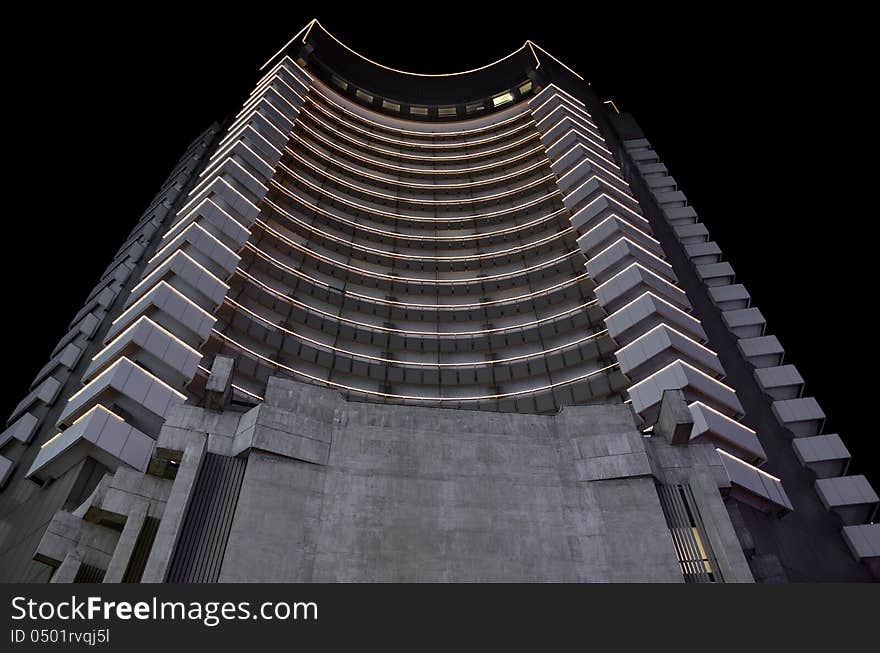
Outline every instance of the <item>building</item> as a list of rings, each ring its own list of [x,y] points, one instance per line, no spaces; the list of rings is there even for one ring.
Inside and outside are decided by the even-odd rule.
[[[839,435],[823,433],[823,414],[727,262],[632,117],[601,101],[579,75],[531,40],[500,61],[463,73],[432,77],[394,70],[360,57],[313,20],[263,66],[264,76],[232,120],[204,131],[190,146],[103,275],[0,435],[0,577],[7,580],[137,582],[288,581],[633,581],[692,582],[867,581],[879,572],[878,496],[862,476],[846,474],[849,453]]]

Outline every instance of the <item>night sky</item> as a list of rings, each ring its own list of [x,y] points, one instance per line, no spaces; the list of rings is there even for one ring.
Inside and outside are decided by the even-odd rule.
[[[585,76],[599,93],[633,114],[751,294],[775,334],[830,418],[827,432],[840,432],[854,456],[853,472],[866,472],[879,489],[877,435],[867,429],[876,384],[869,374],[878,350],[871,308],[876,299],[876,243],[866,233],[876,211],[870,167],[862,167],[854,158],[873,138],[874,105],[868,101],[868,45],[857,32],[858,16],[770,14],[766,8],[715,5],[704,13],[641,13],[635,4],[611,14],[585,3],[579,19],[564,16],[561,3],[540,3],[526,14],[513,9],[521,3],[498,4],[499,11],[471,15],[469,3],[420,3],[421,11],[378,8],[362,15],[326,7],[316,12],[243,2],[241,12],[216,10],[177,16],[178,3],[109,13],[77,6],[20,20],[25,42],[7,57],[7,133],[13,145],[4,160],[18,165],[9,187],[5,231],[3,340],[8,350],[3,372],[3,419],[23,396],[70,321],[190,140],[211,122],[236,112],[258,77],[259,66],[316,14],[326,27],[359,52],[391,66],[419,72],[448,72],[480,66],[503,56],[531,38]]]

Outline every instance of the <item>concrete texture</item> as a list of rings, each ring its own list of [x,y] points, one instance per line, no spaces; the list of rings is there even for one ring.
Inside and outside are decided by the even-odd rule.
[[[251,448],[219,581],[683,581],[659,503],[641,437],[635,430],[631,409],[622,404],[566,408],[556,417],[493,413],[346,402],[335,392],[271,377],[266,401],[285,405],[297,419],[320,421],[333,436],[326,464],[315,464]],[[593,471],[585,475],[579,462],[593,460]]]

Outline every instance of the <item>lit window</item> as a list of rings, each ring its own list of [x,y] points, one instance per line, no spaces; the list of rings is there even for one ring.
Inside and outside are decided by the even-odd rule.
[[[494,108],[505,104],[513,101],[513,96],[511,92],[507,92],[492,98]]]
[[[529,80],[519,86],[518,90],[521,95],[527,94],[532,88],[532,82],[533,81]]]
[[[332,83],[344,91],[347,90],[348,86],[347,82],[335,75],[331,75],[331,79]]]
[[[410,107],[410,113],[414,115],[427,116],[428,114],[428,108],[424,107],[418,107],[412,106],[414,107]]]
[[[386,109],[398,112],[400,111],[400,104],[395,103],[382,99],[382,107]]]
[[[373,96],[370,95],[364,92],[359,89],[357,89],[355,93],[356,97],[361,100],[370,104],[373,100]]]
[[[456,107],[439,107],[438,110],[438,116],[443,117],[447,117],[456,115]]]
[[[483,103],[474,103],[472,104],[467,104],[465,108],[467,113],[472,113],[483,109]]]

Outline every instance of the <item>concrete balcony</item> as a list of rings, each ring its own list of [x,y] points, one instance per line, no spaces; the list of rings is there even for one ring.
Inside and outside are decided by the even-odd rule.
[[[650,424],[656,421],[664,391],[670,389],[682,389],[687,402],[700,401],[733,418],[741,418],[744,412],[734,390],[683,361],[677,360],[659,371],[632,386],[628,390],[634,410],[638,413]]]
[[[620,308],[604,319],[610,335],[622,346],[631,342],[647,331],[661,324],[667,324],[701,343],[706,343],[707,337],[699,321],[691,315],[647,290],[634,300]]]
[[[685,293],[667,280],[636,263],[631,265],[595,288],[595,293],[599,302],[608,313],[613,313],[639,297],[646,292],[652,293],[683,310],[687,311],[691,310],[691,305]]]
[[[691,440],[695,442],[710,441],[717,447],[745,460],[754,465],[763,464],[768,458],[755,431],[700,402],[693,402],[689,407],[694,423],[691,434]]]
[[[751,301],[750,295],[742,284],[732,284],[732,285],[708,287],[708,292],[711,300],[720,310],[724,312],[749,308]]]
[[[70,398],[58,421],[60,427],[72,425],[78,418],[92,410],[96,404],[102,403],[111,408],[117,405],[127,422],[148,433],[157,432],[170,405],[184,402],[187,397],[123,356]]]
[[[123,419],[99,405],[94,407],[69,427],[42,445],[26,476],[42,483],[60,476],[85,457],[91,457],[114,471],[122,463],[142,471],[146,470],[154,444],[153,439],[126,423]]]
[[[793,510],[794,508],[783,487],[781,480],[719,449],[718,452],[731,482],[730,494],[738,500],[764,512],[781,515]]]
[[[771,407],[773,413],[779,423],[795,437],[807,437],[821,434],[825,420],[825,415],[818,403],[813,397],[774,401]]]
[[[696,266],[697,275],[707,287],[731,285],[735,279],[735,274],[731,265],[725,261],[720,263],[713,263]]]
[[[796,399],[802,396],[805,382],[793,364],[774,367],[759,368],[754,371],[755,380],[764,392],[774,400]]]
[[[743,339],[762,337],[766,328],[766,321],[758,308],[749,308],[722,312],[722,318],[729,331],[738,338]]]
[[[797,438],[791,442],[796,455],[803,466],[813,471],[819,479],[845,475],[850,463],[850,454],[840,438],[836,433],[816,436]]]
[[[742,338],[738,340],[737,347],[744,359],[756,368],[772,367],[782,365],[784,358],[784,350],[776,336],[769,335],[760,337],[748,338]]]
[[[815,489],[826,509],[836,513],[846,525],[856,525],[871,521],[876,513],[880,498],[863,475],[820,478],[815,483]]]

